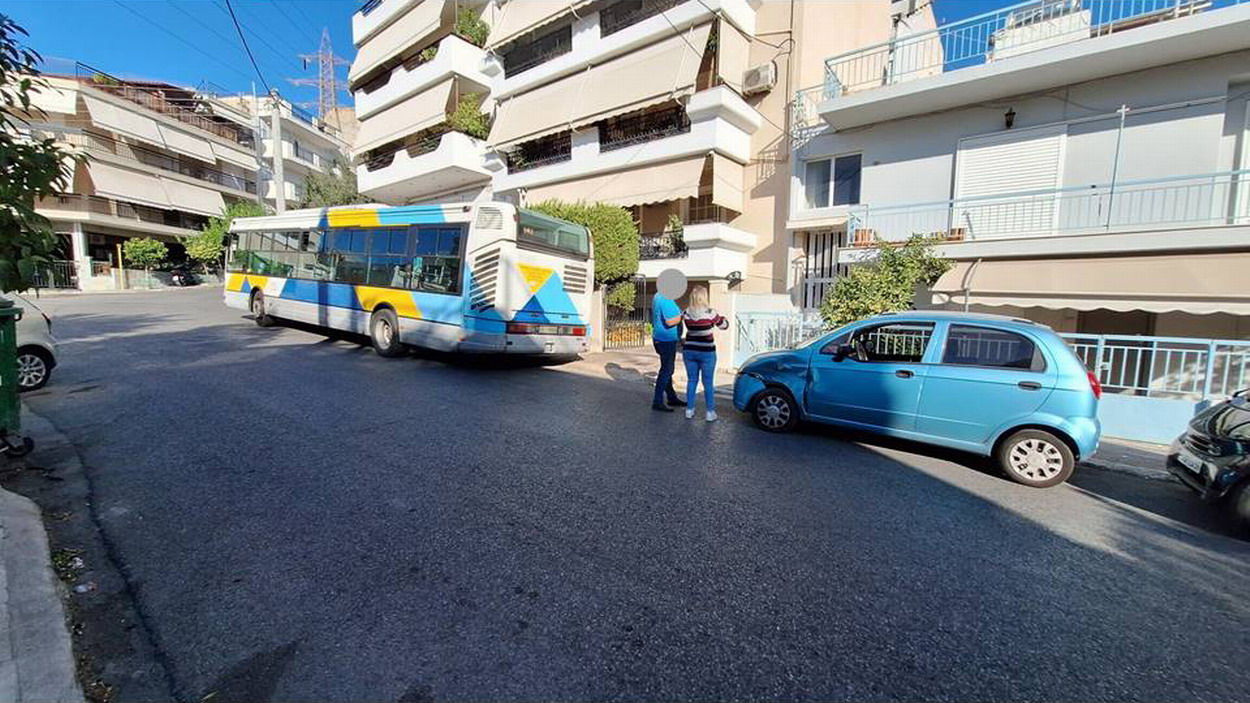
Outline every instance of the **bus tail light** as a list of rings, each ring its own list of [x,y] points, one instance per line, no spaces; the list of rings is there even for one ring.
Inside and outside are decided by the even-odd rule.
[[[543,324],[515,322],[509,322],[506,326],[506,333],[516,335],[553,335],[576,336],[585,336],[586,330],[585,326],[578,326]]]

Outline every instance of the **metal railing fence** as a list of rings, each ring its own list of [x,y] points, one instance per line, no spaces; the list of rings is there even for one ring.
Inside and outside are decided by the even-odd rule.
[[[54,260],[38,267],[32,277],[32,282],[36,288],[74,289],[78,287],[78,275],[76,262],[64,260]]]
[[[1065,338],[1090,370],[1095,371],[1106,392],[1154,397],[1197,399],[1226,397],[1239,390],[1250,386],[1250,341],[1121,335],[1099,335],[1064,333],[1060,337]]]
[[[969,240],[1190,226],[1240,225],[1250,223],[1250,169],[1228,172],[1102,184],[895,206],[852,206],[847,225],[847,245],[867,246],[879,241],[903,241],[915,233],[950,240]]]
[[[1030,0],[996,10],[829,58],[825,63],[825,82],[821,89],[822,97],[826,99],[999,60],[1053,46],[1107,35],[1207,11],[1244,3],[1250,0]]]
[[[680,230],[670,230],[656,233],[642,233],[639,240],[640,260],[650,260],[680,258],[686,258],[688,251]]]

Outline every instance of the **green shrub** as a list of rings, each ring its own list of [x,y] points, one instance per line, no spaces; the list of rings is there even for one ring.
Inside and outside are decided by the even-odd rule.
[[[478,139],[487,139],[490,129],[490,120],[489,116],[481,112],[482,95],[470,93],[462,96],[457,103],[455,108],[448,116],[448,126],[453,130]]]
[[[168,248],[166,244],[149,237],[127,239],[123,245],[125,263],[144,269],[148,277],[149,287],[151,283],[151,269],[164,261],[168,254]]]
[[[820,314],[827,325],[835,327],[880,313],[912,309],[917,285],[932,285],[953,264],[932,254],[932,240],[915,234],[902,246],[880,246],[878,259],[873,263],[854,265],[847,276],[840,277],[821,303]]]
[[[532,205],[531,209],[587,227],[590,231],[594,247],[596,283],[603,286],[630,279],[638,269],[639,259],[639,235],[637,227],[628,211],[619,206],[603,203],[569,203],[552,200]]]
[[[233,220],[237,217],[263,216],[269,214],[267,208],[253,201],[241,200],[230,203],[219,217],[211,217],[199,234],[181,239],[189,259],[198,263],[207,271],[209,264],[220,263],[227,234]]]
[[[635,308],[636,288],[635,283],[631,280],[625,280],[610,285],[607,289],[605,296],[605,301],[608,306],[623,311],[629,311]]]
[[[453,32],[465,40],[479,47],[484,47],[489,33],[489,25],[471,8],[467,7],[459,10],[456,17]]]
[[[423,49],[419,52],[418,56],[421,62],[428,62],[434,59],[438,52],[438,45],[434,44]]]

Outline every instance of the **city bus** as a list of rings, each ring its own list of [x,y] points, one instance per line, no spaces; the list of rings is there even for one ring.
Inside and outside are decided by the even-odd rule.
[[[277,318],[369,336],[380,356],[401,356],[408,345],[446,352],[572,355],[587,351],[594,264],[589,232],[581,226],[501,202],[402,206],[361,206],[296,210],[269,216],[235,219],[231,225],[224,298],[227,306],[250,311],[258,325],[269,326]]]

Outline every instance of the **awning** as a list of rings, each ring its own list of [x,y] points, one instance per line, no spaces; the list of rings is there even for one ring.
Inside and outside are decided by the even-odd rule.
[[[492,49],[552,21],[576,9],[589,4],[593,0],[512,0],[505,3],[495,18],[486,43],[486,49]]]
[[[705,157],[700,156],[656,165],[644,166],[603,175],[528,189],[527,202],[532,204],[552,199],[567,202],[601,202],[624,206],[631,206],[697,196]]]
[[[739,213],[743,211],[744,207],[743,202],[744,166],[720,154],[712,154],[712,200],[714,204],[722,206]]]
[[[1010,260],[985,260],[978,262],[959,262],[932,286],[934,304],[964,304],[967,289],[967,303],[994,306],[1003,305],[1060,309],[1168,312],[1250,314],[1250,252],[1232,253],[1201,253],[1161,256]]]
[[[402,16],[368,40],[360,48],[349,70],[349,82],[354,82],[409,48],[422,43],[433,35],[441,26],[445,0],[424,0],[417,5],[406,10]]]
[[[220,216],[225,208],[224,200],[220,192],[207,188],[168,178],[160,178],[167,194],[170,206],[179,210],[211,216]]]
[[[201,138],[162,124],[158,124],[158,130],[168,148],[174,151],[194,157],[210,163],[215,163],[216,156],[208,140]]]
[[[93,187],[93,194],[163,208],[170,208],[170,203],[165,189],[157,176],[117,167],[101,161],[91,161],[87,167]]]
[[[258,169],[258,163],[254,152],[234,148],[219,144],[215,142],[210,142],[210,146],[214,155],[219,159],[228,163],[250,170],[254,171]]]
[[[90,95],[83,94],[83,98],[93,122],[110,130],[161,147],[166,146],[156,120],[119,107]]]
[[[355,154],[358,155],[389,142],[434,126],[445,121],[454,79],[450,78],[441,83],[366,118],[360,121],[354,147]]]
[[[498,110],[489,140],[493,148],[503,148],[570,128],[574,128],[672,99],[692,92],[711,28],[710,23],[680,33],[635,52],[582,71],[528,92],[504,100]]]

